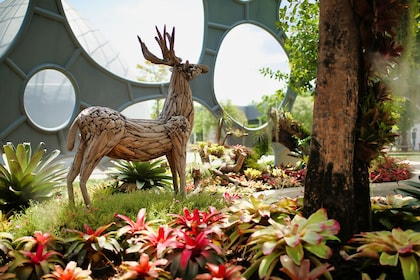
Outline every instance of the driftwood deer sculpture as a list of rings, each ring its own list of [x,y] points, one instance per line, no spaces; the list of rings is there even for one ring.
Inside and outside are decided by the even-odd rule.
[[[187,61],[183,64],[181,58],[175,56],[174,47],[175,28],[172,29],[172,34],[166,33],[166,26],[162,35],[156,27],[158,36],[155,38],[161,49],[163,58],[159,58],[150,52],[142,40],[138,37],[144,57],[152,63],[172,66],[172,74],[170,80],[168,92],[162,111],[156,120],[148,119],[130,119],[125,117],[117,111],[104,107],[89,107],[83,110],[76,118],[70,127],[67,142],[67,148],[71,151],[74,147],[77,131],[80,130],[80,142],[67,177],[68,194],[70,203],[74,205],[74,197],[73,182],[80,173],[80,187],[86,207],[90,205],[90,201],[86,187],[86,183],[92,172],[102,158],[106,156],[116,159],[123,159],[131,161],[148,161],[162,156],[166,156],[172,173],[174,192],[185,196],[186,150],[194,119],[194,114],[192,92],[188,82],[201,73],[205,73],[209,70],[206,65],[191,64]],[[178,186],[178,175],[179,177],[179,189]]]

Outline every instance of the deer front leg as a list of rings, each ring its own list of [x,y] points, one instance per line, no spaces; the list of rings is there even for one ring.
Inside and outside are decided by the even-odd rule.
[[[179,190],[178,185],[178,176],[176,164],[177,164],[175,158],[173,154],[173,150],[166,155],[171,171],[172,175],[173,186],[175,194],[178,194]]]
[[[185,190],[186,180],[185,176],[186,170],[186,151],[188,140],[191,130],[190,124],[186,118],[182,116],[172,116],[165,125],[165,126],[172,141],[172,150],[168,154],[168,161],[170,165],[173,177],[174,187],[176,194],[178,191],[177,177],[179,175],[180,182],[179,189],[182,196],[185,196]]]
[[[180,182],[179,189],[180,187],[180,193],[183,198],[186,194],[186,147],[185,147],[183,156],[181,157],[177,163],[178,172],[177,173],[179,174]]]
[[[180,133],[172,138],[173,148],[171,153],[173,158],[176,159],[174,164],[175,170],[174,176],[179,176],[179,189],[181,196],[186,196],[186,189],[185,191],[186,184],[186,153],[188,140],[189,136],[184,133]],[[177,187],[178,190],[178,186]]]

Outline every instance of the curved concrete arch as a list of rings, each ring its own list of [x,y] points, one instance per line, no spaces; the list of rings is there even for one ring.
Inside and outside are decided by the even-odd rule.
[[[4,144],[9,141],[14,143],[25,142],[45,142],[47,150],[60,149],[65,155],[66,151],[66,138],[68,126],[58,131],[53,132],[40,129],[30,123],[23,107],[23,96],[25,87],[32,75],[41,69],[60,69],[72,82],[75,88],[76,96],[76,104],[71,120],[85,107],[93,105],[105,106],[120,110],[138,102],[165,97],[168,89],[168,83],[162,84],[147,84],[136,82],[117,76],[99,65],[82,47],[73,33],[66,17],[61,0],[50,1],[30,0],[28,6],[25,17],[19,30],[6,52],[0,57],[0,93],[4,101],[0,103],[0,143]],[[214,68],[218,51],[224,37],[232,28],[242,23],[249,23],[257,25],[270,33],[283,45],[284,34],[276,28],[275,23],[278,19],[280,0],[252,0],[248,1],[234,0],[203,0],[204,16],[204,31],[203,46],[199,62],[208,65],[210,70],[207,74],[199,77],[191,82],[194,100],[205,106],[216,116],[221,116],[222,110],[214,94]],[[23,4],[25,0],[13,0],[17,4]]]

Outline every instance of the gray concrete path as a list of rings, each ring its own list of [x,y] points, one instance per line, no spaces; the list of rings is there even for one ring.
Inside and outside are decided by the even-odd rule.
[[[415,189],[414,187],[407,185],[403,180],[398,182],[376,183],[371,184],[371,196],[385,196],[391,193],[395,193],[394,190],[398,188],[407,189]],[[280,190],[270,190],[263,192],[267,195],[274,195],[294,197],[301,195],[304,193],[303,187],[299,187],[297,188],[287,188]],[[100,164],[94,171],[91,176],[91,178],[100,179],[105,179],[108,177],[104,172],[105,168],[112,166],[109,159],[104,160]],[[411,176],[410,180],[420,182],[420,161],[410,161],[410,163],[413,167],[412,178]],[[74,158],[66,158],[61,160],[69,167],[73,159]]]
[[[399,188],[404,189],[417,189],[405,183],[405,181],[400,181],[399,182],[371,183],[371,196],[384,196],[395,193],[395,190]],[[294,197],[301,195],[303,195],[304,190],[302,186],[298,188],[286,188],[282,190],[271,190],[263,192],[268,195],[276,195]],[[414,161],[410,161],[410,163],[413,167],[414,170],[412,171],[410,181],[420,182],[420,162]]]

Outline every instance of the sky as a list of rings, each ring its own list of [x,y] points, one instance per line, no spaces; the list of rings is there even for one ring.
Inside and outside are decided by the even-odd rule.
[[[192,0],[119,0],[66,0],[68,4],[77,10],[81,16],[89,21],[92,27],[100,30],[104,38],[108,40],[123,60],[127,62],[134,73],[138,72],[136,65],[144,61],[137,40],[137,34],[145,41],[150,50],[158,55],[161,54],[154,38],[156,34],[155,26],[161,27],[165,24],[169,27],[176,26],[175,51],[178,56],[193,63],[198,62],[201,50],[203,34],[203,16],[202,1]],[[250,104],[252,100],[259,101],[262,95],[273,94],[284,85],[259,73],[259,69],[269,67],[274,70],[288,71],[287,57],[279,44],[272,35],[257,26],[245,24],[234,28],[223,40],[216,62],[215,71],[215,86],[216,96],[219,101],[230,99],[235,105],[244,106]]]

